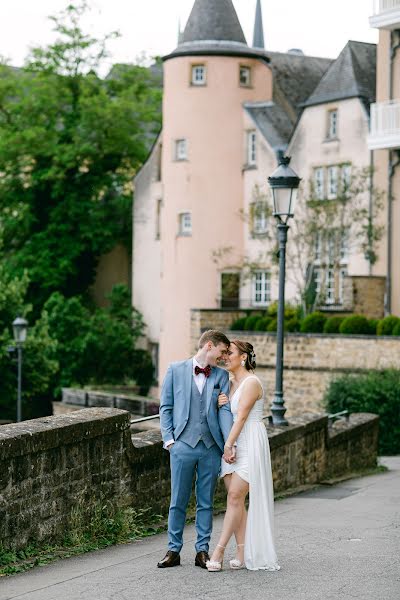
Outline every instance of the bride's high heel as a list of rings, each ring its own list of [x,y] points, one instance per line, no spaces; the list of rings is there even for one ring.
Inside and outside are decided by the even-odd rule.
[[[222,562],[210,560],[206,562],[207,571],[212,572],[218,572],[222,570],[223,562],[223,560],[220,561]],[[226,547],[219,544],[217,544],[217,546],[224,549],[224,551]]]
[[[244,568],[245,567],[245,563],[240,561],[240,560],[236,558],[231,560],[230,561],[230,568],[234,570],[239,570]],[[244,544],[237,544],[237,547],[244,547]]]

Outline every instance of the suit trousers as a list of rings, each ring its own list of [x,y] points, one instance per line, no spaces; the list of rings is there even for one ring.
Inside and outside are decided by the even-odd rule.
[[[187,507],[190,499],[194,475],[196,475],[195,485],[196,501],[196,524],[197,540],[195,545],[196,551],[208,551],[212,529],[213,507],[213,500],[216,482],[220,471],[221,461],[221,451],[216,443],[208,449],[201,440],[194,449],[184,442],[178,439],[171,448],[170,453],[171,481],[171,499],[168,523],[168,548],[179,553],[183,544],[183,532],[185,524]]]

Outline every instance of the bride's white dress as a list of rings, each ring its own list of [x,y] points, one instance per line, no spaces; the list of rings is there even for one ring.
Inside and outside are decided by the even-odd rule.
[[[222,459],[221,472],[221,477],[234,472],[249,484],[249,505],[246,530],[244,555],[246,568],[250,570],[266,570],[275,571],[280,569],[277,560],[274,544],[274,502],[272,472],[268,436],[262,420],[263,414],[264,399],[262,395],[251,410],[237,441],[237,456],[235,464],[229,465]],[[244,382],[251,378],[256,378],[262,388],[260,380],[254,375],[249,375],[241,383],[231,398],[231,409],[235,423],[237,415]]]

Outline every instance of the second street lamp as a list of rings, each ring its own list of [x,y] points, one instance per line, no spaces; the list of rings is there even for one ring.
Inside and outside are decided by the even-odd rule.
[[[13,326],[14,339],[16,344],[18,356],[18,384],[17,407],[17,422],[22,422],[22,347],[26,340],[27,335],[28,323],[26,320],[20,317],[17,317],[12,324]]]
[[[288,223],[289,219],[294,216],[294,212],[298,188],[301,180],[289,166],[291,158],[280,155],[279,160],[279,166],[268,179],[272,191],[273,201],[273,214],[277,221],[279,252],[279,289],[277,331],[276,381],[275,393],[271,408],[273,425],[288,425],[288,421],[284,417],[286,410],[284,405],[283,384],[284,331],[285,291],[286,251],[287,233],[289,228]]]

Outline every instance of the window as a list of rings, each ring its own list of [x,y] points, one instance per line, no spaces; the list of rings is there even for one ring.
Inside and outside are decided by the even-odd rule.
[[[341,175],[341,184],[342,190],[344,193],[348,191],[350,187],[351,183],[351,166],[352,165],[348,164],[342,166]]]
[[[327,235],[327,254],[328,264],[333,264],[335,261],[335,256],[337,256],[336,247],[336,231],[332,230],[334,231],[329,231]]]
[[[315,290],[318,295],[321,291],[322,277],[322,270],[318,268],[319,269],[314,269],[314,274]]]
[[[158,199],[157,201],[156,212],[156,240],[160,240],[161,234],[161,217],[162,199]]]
[[[262,202],[258,202],[253,205],[253,234],[263,234],[267,232],[268,220],[268,213],[266,203]]]
[[[320,167],[315,169],[314,170],[314,184],[315,194],[317,199],[324,199],[325,190],[324,187],[324,168]]]
[[[206,69],[205,65],[193,65],[192,68],[192,74],[191,81],[192,85],[196,85],[198,86],[205,85],[206,83]]]
[[[192,216],[190,212],[186,212],[184,213],[180,213],[179,218],[179,234],[185,236],[190,236],[192,233]]]
[[[326,304],[333,304],[335,301],[335,274],[334,269],[329,268],[326,272]]]
[[[179,161],[186,160],[187,160],[187,140],[185,139],[180,139],[175,141],[175,160]]]
[[[314,253],[314,257],[315,263],[319,263],[321,262],[322,254],[322,234],[321,232],[317,232],[315,236]]]
[[[338,188],[338,167],[336,166],[332,166],[328,167],[328,199],[335,199],[337,198]]]
[[[337,138],[338,134],[338,111],[336,110],[332,110],[328,112],[328,131],[327,138],[329,139],[333,139]]]
[[[257,155],[257,142],[256,131],[252,130],[247,133],[247,164],[250,166],[256,165]]]
[[[240,78],[240,85],[244,87],[250,87],[251,83],[251,68],[246,66],[241,66],[240,69],[239,80]]]
[[[253,305],[263,306],[267,305],[271,300],[271,290],[270,273],[267,271],[257,271],[254,273],[253,284]]]
[[[340,247],[340,259],[341,263],[345,263],[348,262],[349,254],[349,240],[350,236],[349,234],[349,230],[344,230],[341,232]]]

